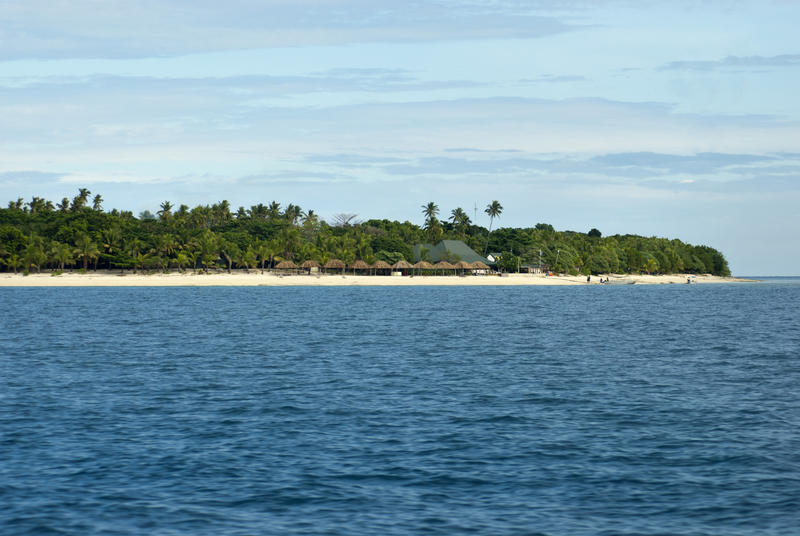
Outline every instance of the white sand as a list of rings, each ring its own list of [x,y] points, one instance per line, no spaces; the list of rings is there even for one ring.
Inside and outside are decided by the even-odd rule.
[[[279,275],[274,273],[254,271],[247,273],[241,271],[198,274],[192,272],[174,273],[137,274],[99,271],[82,274],[66,272],[55,277],[49,273],[27,275],[0,273],[0,287],[81,287],[114,286],[124,287],[201,286],[460,286],[483,285],[487,286],[562,285],[587,285],[586,276],[553,276],[517,274],[466,276],[384,276],[316,274],[312,275]],[[633,280],[638,284],[686,284],[687,275],[611,275],[611,279]],[[726,278],[708,275],[700,275],[691,280],[697,284],[738,282],[751,281],[738,278]],[[590,285],[600,285],[600,276],[592,276]]]

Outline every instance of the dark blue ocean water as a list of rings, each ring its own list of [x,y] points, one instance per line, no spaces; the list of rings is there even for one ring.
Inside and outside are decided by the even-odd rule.
[[[799,281],[749,284],[593,287],[375,288],[192,288],[0,289],[0,535],[334,534],[763,535],[800,534],[800,285]]]

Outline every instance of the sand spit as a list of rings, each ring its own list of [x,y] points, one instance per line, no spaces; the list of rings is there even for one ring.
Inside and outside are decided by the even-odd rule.
[[[193,272],[140,274],[98,271],[84,274],[66,272],[60,275],[46,273],[25,275],[0,273],[0,287],[157,287],[188,286],[495,286],[600,285],[601,276],[592,276],[590,284],[586,280],[586,276],[552,276],[521,274],[450,276],[384,276],[327,274],[293,275],[254,271],[249,272],[235,271],[231,274],[220,272],[206,274]],[[687,275],[619,275],[609,274],[611,280],[633,281],[637,284],[686,284]],[[747,282],[754,280],[706,275],[699,275],[690,279],[696,284]]]

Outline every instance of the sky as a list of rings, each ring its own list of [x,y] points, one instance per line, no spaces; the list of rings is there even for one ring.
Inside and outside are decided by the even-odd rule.
[[[800,46],[796,34],[800,3],[788,0],[729,1],[347,0],[0,0],[0,202],[37,195],[56,201],[85,187],[104,196],[104,208],[155,212],[161,202],[208,204],[227,199],[234,208],[268,202],[293,203],[329,219],[340,212],[423,224],[422,205],[434,200],[445,220],[457,206],[488,228],[485,206],[497,199],[505,208],[495,226],[529,227],[543,221],[560,230],[669,237],[722,250],[736,275],[787,275],[800,273]]]

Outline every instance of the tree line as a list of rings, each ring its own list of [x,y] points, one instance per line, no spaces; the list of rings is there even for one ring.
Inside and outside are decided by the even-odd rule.
[[[707,246],[695,246],[673,239],[627,235],[604,236],[595,228],[586,233],[556,230],[549,224],[539,223],[529,228],[492,228],[493,221],[501,217],[503,208],[497,200],[488,204],[484,212],[490,217],[489,229],[475,224],[461,207],[453,209],[447,218],[441,220],[439,207],[434,201],[422,206],[423,225],[384,219],[357,220],[354,214],[337,214],[328,223],[313,212],[290,203],[284,206],[275,201],[233,209],[227,201],[192,207],[164,201],[155,214],[145,211],[136,216],[130,211],[103,210],[103,197],[81,187],[76,196],[55,203],[39,197],[10,201],[6,209],[0,209],[0,270],[8,272],[76,269],[85,271],[101,269],[138,271],[268,269],[284,258],[299,263],[312,259],[322,264],[335,257],[349,264],[359,259],[371,264],[379,259],[392,264],[401,260],[413,262],[412,247],[419,242],[435,243],[443,239],[462,240],[478,253],[492,253],[499,270],[514,271],[525,265],[541,266],[554,272],[576,274],[623,273],[708,273],[724,276],[731,275],[727,262],[721,252]]]

